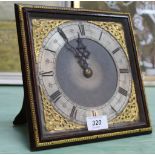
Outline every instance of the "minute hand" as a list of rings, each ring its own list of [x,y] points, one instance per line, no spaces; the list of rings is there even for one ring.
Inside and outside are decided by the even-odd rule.
[[[92,76],[92,72],[91,68],[88,67],[88,64],[86,60],[87,59],[89,55],[88,53],[88,56],[84,56],[84,53],[79,50],[81,49],[73,47],[69,42],[68,39],[63,31],[58,26],[57,30],[63,39],[66,43],[66,48],[73,53],[76,58],[78,59],[78,63],[83,70],[83,72],[84,76],[88,78]],[[78,35],[78,39],[79,41],[79,37]],[[79,44],[78,42],[78,46],[79,48]]]
[[[75,48],[69,43],[68,39],[65,34],[62,30],[62,28],[61,30],[58,26],[57,30],[63,39],[66,43],[66,45],[67,49],[71,51],[74,55],[75,57],[78,53],[78,50]]]

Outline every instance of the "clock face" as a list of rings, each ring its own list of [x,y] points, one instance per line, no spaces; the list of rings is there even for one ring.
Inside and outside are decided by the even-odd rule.
[[[52,106],[63,116],[77,123],[84,124],[86,123],[86,117],[91,116],[103,115],[107,115],[109,121],[111,120],[121,113],[128,103],[131,91],[131,73],[128,60],[124,51],[120,45],[114,37],[109,33],[103,29],[90,22],[78,21],[73,21],[71,22],[67,22],[59,26],[52,30],[44,40],[40,51],[38,67],[39,71],[39,80],[40,84]]]

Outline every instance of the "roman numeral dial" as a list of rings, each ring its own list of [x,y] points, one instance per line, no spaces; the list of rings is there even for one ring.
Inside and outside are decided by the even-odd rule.
[[[119,69],[120,73],[129,73],[129,70],[127,69]]]
[[[66,35],[61,28],[58,27],[57,30],[62,38],[63,38],[65,42],[68,42],[68,39]]]
[[[127,90],[123,89],[125,88],[119,87],[118,92],[123,95],[126,96],[127,96],[128,93]]]
[[[85,35],[85,31],[84,26],[85,25],[82,24],[78,25],[79,29],[79,30],[82,36]]]
[[[120,47],[116,48],[115,51],[114,49],[112,53],[114,54],[118,52],[120,49]]]
[[[71,109],[70,117],[75,119],[77,114],[77,111],[76,106],[73,106],[72,111]]]
[[[43,76],[53,76],[54,74],[54,72],[53,71],[50,71],[46,72],[41,72],[40,74]]]
[[[110,121],[120,114],[127,105],[130,97],[132,85],[132,78],[129,60],[120,41],[112,35],[111,31],[104,29],[98,21],[94,21],[74,20],[68,20],[63,22],[50,31],[44,39],[43,44],[39,53],[38,66],[37,68],[40,82],[38,82],[40,86],[44,91],[49,102],[58,113],[67,120],[82,125],[86,125],[86,117],[95,117],[103,115],[106,115]],[[83,68],[88,69],[88,64],[92,70],[92,73],[90,77],[83,76]],[[90,74],[88,70],[88,75]]]
[[[101,32],[99,38],[100,41],[103,33],[104,32]]]
[[[97,115],[96,111],[92,111],[92,115],[95,116]]]
[[[46,48],[45,50],[50,51],[50,52],[55,54],[57,52],[50,49]]]
[[[55,91],[53,94],[52,93],[50,97],[53,102],[56,103],[61,97],[61,92],[59,90]]]

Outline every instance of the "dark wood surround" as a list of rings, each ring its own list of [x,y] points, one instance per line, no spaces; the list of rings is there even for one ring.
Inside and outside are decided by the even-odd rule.
[[[32,91],[33,99],[33,103],[35,108],[35,112],[37,123],[38,128],[39,140],[41,143],[66,139],[82,137],[97,135],[108,133],[120,132],[125,131],[144,128],[148,128],[151,126],[150,124],[146,102],[142,80],[137,57],[136,47],[133,34],[129,15],[127,14],[111,13],[99,12],[83,10],[55,8],[50,7],[46,8],[36,7],[23,6],[22,11],[23,21],[21,21],[19,12],[19,5],[16,4],[15,7],[16,20],[18,37],[19,46],[23,79],[24,89],[24,93],[26,101],[24,107],[26,111],[31,145],[31,149],[35,150],[68,145],[75,144],[79,144],[79,142],[66,143],[59,145],[46,146],[41,147],[37,147],[35,140],[35,136],[34,132],[32,111],[30,103],[30,97],[29,93],[31,89]],[[109,22],[117,22],[122,24],[124,29],[126,42],[132,73],[132,75],[135,86],[140,119],[138,122],[134,122],[130,124],[126,123],[124,125],[112,127],[107,130],[90,132],[86,129],[72,131],[68,131],[56,134],[49,134],[48,136],[44,136],[41,130],[41,120],[39,112],[39,97],[36,73],[34,57],[33,37],[32,32],[32,28],[31,21],[33,18],[38,19],[46,19],[79,20],[91,20]],[[146,131],[133,133],[128,133],[116,136],[92,140],[93,141],[97,141],[109,139],[129,136],[142,134],[151,132],[151,129]],[[23,22],[24,26],[24,31],[26,39],[25,41],[22,35],[22,31],[21,22]],[[28,62],[25,61],[25,51],[28,57]],[[28,82],[29,78],[31,83],[31,88],[29,87]],[[26,52],[23,43],[26,43],[27,50]],[[27,72],[28,68],[30,72],[29,76]],[[84,143],[91,140],[81,141]]]

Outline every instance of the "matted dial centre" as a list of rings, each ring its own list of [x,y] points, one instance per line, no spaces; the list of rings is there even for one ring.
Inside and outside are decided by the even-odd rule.
[[[88,70],[83,71],[79,65],[76,58],[75,58],[73,54],[64,47],[60,51],[56,61],[56,74],[57,80],[60,86],[60,87],[63,91],[72,101],[80,106],[87,107],[95,107],[100,106],[107,102],[115,92],[117,85],[117,70],[115,64],[111,55],[107,52],[105,48],[98,43],[92,40],[88,39],[82,39],[83,44],[87,47],[87,49],[90,53],[90,55],[87,61],[90,67]],[[75,40],[70,41],[71,45],[76,48],[77,44],[76,38]]]

